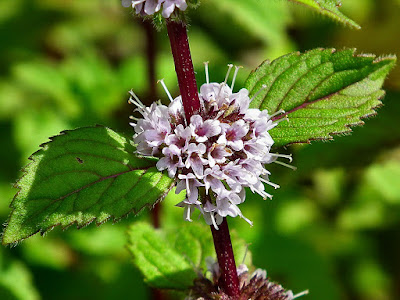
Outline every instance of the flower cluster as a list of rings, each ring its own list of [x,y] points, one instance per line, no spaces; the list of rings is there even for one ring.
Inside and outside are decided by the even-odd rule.
[[[284,157],[291,160],[290,156],[269,152],[274,142],[268,131],[276,126],[278,122],[273,122],[268,112],[249,108],[250,100],[247,89],[242,89],[236,93],[232,92],[236,76],[239,68],[235,71],[231,87],[227,86],[226,82],[230,71],[233,66],[229,64],[229,69],[224,83],[209,83],[208,76],[208,66],[206,66],[207,83],[201,86],[199,95],[201,110],[199,114],[191,116],[190,120],[186,120],[180,96],[173,100],[163,82],[161,81],[171,101],[168,107],[163,105],[154,103],[149,107],[145,107],[133,93],[130,101],[136,105],[143,118],[131,124],[135,130],[134,141],[137,145],[137,152],[142,155],[149,155],[159,157],[156,167],[161,171],[166,169],[171,178],[177,178],[178,182],[176,192],[186,190],[186,199],[177,205],[185,208],[185,219],[191,221],[191,214],[194,208],[200,209],[208,225],[213,224],[217,230],[224,217],[229,216],[233,217],[240,216],[251,224],[249,220],[244,217],[237,205],[245,201],[245,187],[261,195],[264,199],[273,197],[265,191],[264,182],[276,188],[280,187],[268,180],[269,171],[265,169],[264,165],[275,161],[277,157]]]
[[[286,290],[280,285],[270,280],[267,276],[267,272],[261,269],[257,269],[250,275],[248,268],[245,264],[240,264],[237,270],[240,292],[238,299],[267,300],[293,300],[308,294],[308,290],[299,293],[294,295],[291,290]],[[220,276],[220,270],[217,262],[216,262],[210,257],[206,257],[207,269],[207,273],[210,274],[210,279],[201,273],[198,278],[194,280],[194,284],[190,291],[190,295],[184,300],[220,299],[224,300],[232,299],[219,288],[218,283]]]
[[[132,6],[135,10],[137,14],[144,15],[151,15],[157,12],[162,8],[162,16],[165,18],[169,18],[173,11],[177,8],[182,11],[186,11],[187,5],[186,0],[121,0],[123,6],[126,7]]]

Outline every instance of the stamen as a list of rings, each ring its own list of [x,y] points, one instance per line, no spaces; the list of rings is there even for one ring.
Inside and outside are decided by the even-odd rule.
[[[214,216],[214,215],[211,211],[210,214],[211,220],[213,225],[216,230],[219,230],[218,224],[217,226]]]
[[[214,119],[216,120],[224,114],[226,112],[224,110],[220,110],[217,114]]]
[[[247,243],[245,250],[245,251],[241,265],[242,263],[244,265],[245,260],[248,253],[248,249],[249,245]]]
[[[239,216],[243,219],[248,223],[249,223],[250,226],[253,226],[252,220],[251,222],[248,218],[244,217],[241,213]],[[246,247],[246,251],[247,253],[247,249]]]
[[[164,90],[168,97],[171,102],[173,102],[173,99],[171,95],[164,82],[164,79],[159,79],[157,83],[161,83],[161,84],[164,89]]]
[[[137,106],[137,107],[142,109],[143,111],[145,107],[145,106],[140,100],[135,93],[131,90],[130,89],[129,93],[131,96],[128,101],[128,102]],[[133,97],[136,101],[135,101],[131,98]]]
[[[267,88],[267,85],[263,84],[265,85],[262,85],[261,89],[258,91],[256,93],[250,100],[251,103],[263,90]]]
[[[283,166],[287,167],[293,170],[297,170],[297,167],[284,163],[280,161],[277,160],[273,162]]]
[[[186,212],[185,210],[186,215],[185,220],[191,222],[192,222],[191,217],[191,206],[189,205],[188,204],[185,208]]]
[[[204,62],[205,68],[206,83],[209,84],[209,73],[208,66],[209,62],[207,61],[208,62]]]
[[[235,70],[232,81],[231,86],[231,90],[233,91],[234,86],[237,75],[240,68],[242,68],[242,66],[235,66]]]
[[[274,124],[277,124],[283,121],[288,121],[289,123],[289,119],[286,114],[285,117],[280,119],[276,120],[273,121]]]
[[[259,178],[260,180],[261,181],[275,188],[276,189],[277,189],[281,187],[277,184],[271,182],[261,177]]]
[[[270,153],[268,154],[274,157],[280,157],[288,159],[291,163],[293,159],[292,160],[292,156],[291,154],[289,155],[282,154],[276,153]]]
[[[254,193],[254,191],[258,193],[259,195],[263,197],[263,200],[266,200],[267,198],[272,199],[273,196],[270,194],[264,191],[259,189],[255,189],[255,188],[250,186],[251,189]]]
[[[191,194],[191,192],[189,188],[189,181],[186,177],[185,182],[186,180],[186,186],[187,196],[190,196]]]
[[[273,114],[269,116],[270,119],[282,113],[285,113],[285,110],[281,109],[279,110]]]
[[[218,99],[220,96],[220,92],[221,94],[222,89],[226,84],[226,82],[224,82],[220,84],[220,86],[219,91],[217,97]]]
[[[228,64],[228,69],[224,82],[224,84],[226,84],[231,70],[233,68],[233,64]]]
[[[132,117],[134,116],[129,116],[129,119],[136,121],[137,121],[141,118]]]
[[[309,290],[305,290],[305,291],[299,293],[293,296],[293,299],[295,299],[305,295],[309,294]]]

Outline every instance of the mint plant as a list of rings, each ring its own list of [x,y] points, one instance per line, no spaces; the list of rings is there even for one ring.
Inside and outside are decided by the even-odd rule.
[[[252,221],[244,216],[238,206],[246,200],[246,188],[264,199],[273,198],[269,188],[279,188],[278,184],[270,181],[268,164],[274,163],[293,168],[281,159],[293,160],[290,155],[277,153],[276,148],[296,143],[309,143],[314,140],[332,140],[334,135],[348,133],[351,126],[364,124],[362,119],[374,114],[384,95],[383,82],[397,60],[395,56],[377,57],[373,55],[356,54],[356,49],[315,49],[303,53],[295,52],[263,63],[249,75],[243,87],[239,88],[235,83],[240,68],[236,66],[230,81],[233,65],[229,65],[224,81],[211,83],[207,61],[205,65],[205,83],[198,88],[188,40],[186,11],[201,5],[197,1],[171,0],[141,0],[137,1],[122,1],[122,6],[131,7],[137,16],[152,20],[158,28],[166,26],[181,96],[173,98],[162,80],[160,80],[170,101],[168,106],[155,102],[147,108],[133,91],[129,100],[141,117],[132,116],[133,138],[124,136],[105,126],[86,127],[65,131],[54,137],[30,157],[32,161],[24,170],[24,174],[17,184],[19,190],[11,204],[12,211],[2,237],[3,245],[13,245],[37,233],[44,234],[59,224],[63,229],[75,224],[78,229],[94,222],[99,225],[109,220],[115,222],[131,213],[135,216],[146,207],[151,208],[162,200],[175,187],[176,194],[185,191],[186,197],[176,206],[184,208],[184,219],[193,223],[182,224],[175,240],[171,238],[171,229],[157,230],[145,223],[134,223],[129,227],[128,247],[134,262],[143,274],[147,283],[155,288],[179,290],[190,299],[264,299],[292,300],[305,295],[307,291],[296,294],[269,280],[265,271],[253,267],[251,261],[241,264],[236,263],[234,254],[246,257],[246,244],[234,235],[232,242],[226,216],[243,218],[252,225]],[[355,28],[360,26],[339,11],[337,1],[296,1]],[[196,208],[210,227],[211,233],[190,216]],[[217,261],[208,258],[215,250]]]

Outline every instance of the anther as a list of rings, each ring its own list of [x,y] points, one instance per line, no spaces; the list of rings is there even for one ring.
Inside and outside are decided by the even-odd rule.
[[[231,86],[231,90],[233,91],[234,86],[238,72],[241,67],[242,69],[242,66],[235,66],[235,70],[232,81]]]
[[[250,99],[250,102],[252,102],[263,90],[267,88],[267,85],[264,84],[264,86],[263,84],[259,91],[257,91],[255,95]]]
[[[228,65],[228,70],[226,74],[225,81],[224,79],[224,84],[226,84],[230,73],[232,68],[233,68],[233,64],[228,64],[227,67]]]

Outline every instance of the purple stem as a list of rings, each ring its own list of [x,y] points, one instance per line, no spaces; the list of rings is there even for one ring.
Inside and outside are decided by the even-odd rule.
[[[198,95],[198,91],[188,40],[186,25],[183,23],[174,22],[168,19],[167,24],[167,28],[176,70],[183,105],[187,121],[189,121],[191,116],[199,113],[201,107]],[[225,217],[218,230],[211,226],[214,243],[219,265],[221,271],[221,275],[218,285],[223,289],[226,294],[234,299],[239,296],[239,282],[237,274],[235,261],[227,222]]]
[[[237,273],[236,265],[233,252],[230,236],[228,225],[226,218],[224,218],[223,222],[219,226],[219,230],[217,230],[212,226],[210,226],[212,233],[218,262],[221,272],[221,276],[219,280],[218,284],[224,291],[228,296],[235,298],[240,295],[239,284]]]
[[[188,40],[186,25],[181,22],[176,22],[169,20],[167,22],[167,28],[171,46],[178,82],[184,108],[186,119],[189,122],[192,115],[198,114],[200,111],[200,103],[198,95],[198,90],[192,61],[190,51]]]

